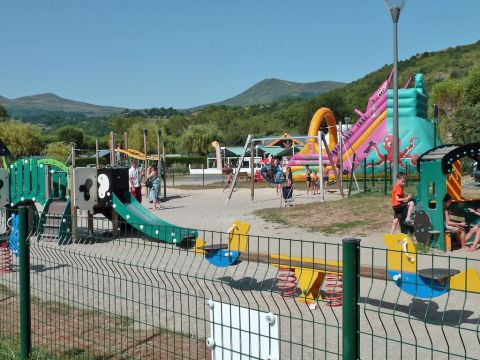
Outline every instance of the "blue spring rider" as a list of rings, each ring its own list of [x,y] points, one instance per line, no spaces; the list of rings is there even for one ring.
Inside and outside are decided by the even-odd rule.
[[[10,232],[9,239],[9,250],[18,257],[19,247],[19,218],[16,214],[12,214],[10,218],[8,219],[7,224],[7,228],[8,228]]]

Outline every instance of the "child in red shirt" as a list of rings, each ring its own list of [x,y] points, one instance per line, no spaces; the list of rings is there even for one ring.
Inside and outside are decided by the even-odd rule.
[[[401,172],[397,174],[396,181],[393,187],[392,192],[391,202],[394,213],[394,218],[392,224],[391,230],[391,234],[395,233],[397,226],[403,219],[405,210],[408,210],[405,218],[404,223],[411,223],[411,215],[414,207],[414,203],[411,195],[406,195],[404,191],[406,180],[406,174]]]

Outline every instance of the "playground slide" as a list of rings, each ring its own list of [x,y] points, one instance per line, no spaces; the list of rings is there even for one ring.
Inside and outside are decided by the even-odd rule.
[[[164,242],[179,244],[185,241],[193,241],[197,238],[198,234],[196,230],[188,229],[175,226],[157,217],[141,205],[130,193],[126,193],[124,197],[123,201],[114,194],[112,194],[113,202],[113,208],[123,220],[134,228],[143,233],[152,239]]]

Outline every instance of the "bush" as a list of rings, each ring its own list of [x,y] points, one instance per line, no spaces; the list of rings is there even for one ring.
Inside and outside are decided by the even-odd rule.
[[[166,160],[167,167],[170,167],[174,165],[178,165],[182,164],[188,166],[189,164],[193,167],[201,166],[206,164],[206,157],[202,156],[195,156],[173,157],[168,157],[167,155]]]

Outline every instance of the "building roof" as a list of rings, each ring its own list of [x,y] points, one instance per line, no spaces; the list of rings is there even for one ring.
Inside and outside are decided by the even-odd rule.
[[[303,146],[306,144],[302,141],[298,139],[300,138],[293,136],[289,135],[288,133],[284,133],[284,134],[280,136],[276,139],[269,143],[267,146],[273,146],[280,145],[287,141],[292,142],[299,145]]]

